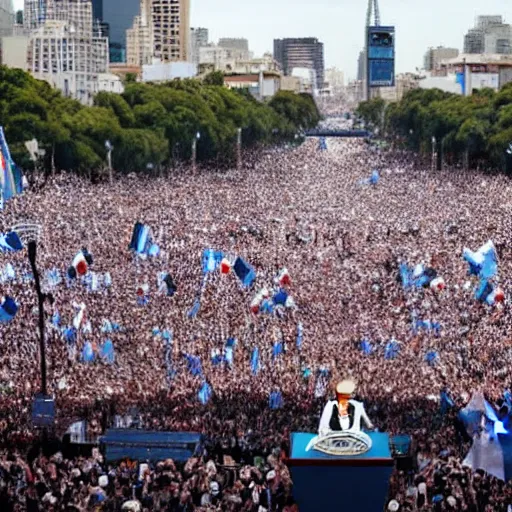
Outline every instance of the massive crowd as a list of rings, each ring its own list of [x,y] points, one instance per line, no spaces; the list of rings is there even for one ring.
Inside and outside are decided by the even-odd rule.
[[[112,274],[111,288],[91,294],[79,283],[52,287],[53,303],[46,302],[49,386],[57,401],[57,431],[61,433],[76,419],[87,418],[91,434],[100,434],[114,418],[136,406],[147,429],[203,432],[209,440],[203,457],[190,460],[184,468],[167,460],[141,474],[125,464],[109,467],[99,456],[64,460],[61,454],[26,454],[38,434],[30,427],[30,403],[40,386],[36,299],[32,285],[22,277],[29,269],[25,253],[0,254],[0,267],[11,262],[18,278],[2,285],[2,294],[13,296],[21,308],[12,323],[0,325],[0,443],[0,510],[188,510],[295,511],[290,476],[284,461],[291,431],[315,431],[326,396],[320,396],[317,376],[322,368],[328,370],[331,382],[351,376],[373,422],[381,431],[413,435],[414,471],[395,471],[390,485],[389,510],[432,510],[505,511],[512,500],[512,486],[460,465],[470,445],[455,426],[453,413],[440,414],[440,392],[447,388],[457,407],[463,406],[478,389],[499,409],[512,362],[512,330],[508,302],[492,307],[477,303],[461,256],[464,246],[475,250],[491,238],[498,249],[500,285],[508,298],[512,290],[510,178],[450,169],[433,173],[412,154],[377,151],[361,140],[329,140],[327,151],[318,151],[318,140],[309,140],[299,148],[277,148],[247,156],[242,172],[202,169],[194,176],[187,170],[163,178],[121,177],[112,185],[93,185],[66,174],[58,175],[40,191],[29,191],[7,203],[0,220],[0,233],[21,222],[36,222],[44,226],[37,253],[40,272],[56,268],[64,276],[76,252],[85,246],[93,256],[93,271]],[[202,254],[207,247],[242,256],[258,272],[254,289],[244,290],[234,274],[209,273],[196,318],[189,315],[203,279]],[[285,266],[291,275],[288,290],[297,305],[280,315],[253,314],[249,307],[258,289],[272,286],[275,277]],[[405,292],[398,278],[399,261],[433,266],[447,283],[442,294],[429,289]],[[138,259],[127,249],[136,220],[149,225],[162,252],[156,258]],[[71,325],[79,303],[84,303],[90,330],[80,333],[75,356],[51,318],[58,312],[62,326]],[[86,340],[98,348],[109,336],[115,347],[115,364],[81,362],[80,351]],[[442,325],[439,336],[424,331],[413,333],[411,311]],[[229,337],[236,338],[232,364],[213,364],[212,351],[222,352]],[[157,273],[170,272],[178,291],[171,297],[157,291]],[[164,340],[153,329],[172,331],[171,378]],[[191,374],[184,354],[200,357],[203,376]],[[384,358],[384,346],[394,337],[401,349],[395,359]],[[136,288],[149,284],[149,304],[138,306]],[[204,377],[213,394],[206,405],[197,399]],[[269,408],[269,394],[279,391],[284,399],[280,409]],[[107,335],[102,330],[104,319],[118,324],[122,330]],[[375,186],[360,184],[377,168],[381,178]],[[251,354],[259,347],[259,373],[251,371]],[[359,346],[364,337],[372,342],[375,352],[366,355]],[[285,352],[274,358],[273,345],[284,339]],[[438,354],[437,364],[428,364],[424,356],[434,349]],[[303,325],[302,344],[297,347],[297,325]]]

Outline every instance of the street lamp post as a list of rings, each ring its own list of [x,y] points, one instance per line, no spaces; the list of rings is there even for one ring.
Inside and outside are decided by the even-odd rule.
[[[242,167],[242,128],[238,128],[237,131],[237,170],[240,171]]]
[[[432,136],[432,157],[431,170],[434,171],[436,167],[435,162],[436,164],[436,159],[437,155],[436,152],[436,137],[434,136]]]
[[[197,155],[197,143],[200,138],[200,134],[198,131],[193,139],[192,144],[192,170],[195,175],[197,169],[196,165]]]
[[[37,248],[35,240],[28,243],[28,256],[34,278],[36,292],[38,300],[39,325],[40,351],[41,386],[41,392],[43,396],[47,396],[47,373],[45,347],[45,329],[44,306],[44,302],[48,295],[42,293],[40,284],[40,280],[36,265],[36,258]]]
[[[108,140],[106,141],[105,142],[105,147],[107,151],[107,158],[109,173],[109,179],[111,185],[113,182],[113,177],[112,162],[111,155],[114,148],[109,140]]]

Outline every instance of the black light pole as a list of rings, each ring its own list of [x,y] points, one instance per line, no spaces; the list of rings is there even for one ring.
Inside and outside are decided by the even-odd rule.
[[[40,346],[40,357],[41,379],[41,392],[44,398],[47,394],[47,373],[46,366],[45,343],[45,327],[44,306],[44,302],[47,297],[41,290],[39,275],[36,266],[36,242],[31,240],[28,244],[28,255],[35,283],[35,287],[38,299]]]

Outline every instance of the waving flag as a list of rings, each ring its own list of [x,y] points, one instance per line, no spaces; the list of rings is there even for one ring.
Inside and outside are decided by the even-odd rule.
[[[260,367],[259,360],[259,351],[258,347],[255,347],[252,352],[251,359],[251,370],[254,376],[255,375],[259,372]]]
[[[188,317],[191,318],[195,318],[197,315],[200,309],[200,299],[198,298],[196,298],[194,303],[191,309],[188,313]]]
[[[18,306],[14,300],[10,297],[4,297],[0,304],[0,323],[9,323],[14,319],[16,315],[18,310]]]
[[[296,345],[299,350],[301,348],[303,340],[303,334],[304,334],[303,330],[303,326],[302,322],[299,322],[297,328],[297,336]]]
[[[274,410],[279,409],[283,407],[283,402],[282,393],[279,391],[274,391],[270,393],[269,398],[269,407]]]
[[[20,171],[14,163],[12,159],[2,127],[0,127],[0,197],[2,200],[1,209],[3,206],[3,202],[9,200],[14,196],[22,193],[22,176]]]
[[[240,280],[243,286],[247,288],[251,287],[254,282],[256,278],[256,273],[254,269],[246,262],[242,258],[238,257],[235,261],[233,268],[234,272]]]
[[[82,358],[84,362],[89,363],[94,361],[95,357],[95,356],[92,345],[88,340],[84,345],[82,352]]]
[[[496,276],[498,269],[498,260],[495,247],[492,241],[489,241],[477,250],[479,251],[474,252],[469,249],[465,248],[463,252],[463,259],[468,263],[469,267],[468,271],[470,275],[478,276],[483,279],[490,279]]]
[[[17,252],[23,250],[23,244],[17,233],[13,231],[4,234],[0,234],[0,252]]]
[[[214,272],[219,266],[224,258],[224,254],[220,251],[216,251],[212,249],[205,249],[203,252],[203,258],[202,263],[203,269],[203,273],[206,274],[210,272]]]
[[[233,353],[236,343],[236,339],[234,338],[229,338],[226,342],[225,349],[225,353],[224,357],[227,364],[231,367],[233,364]]]
[[[187,358],[188,368],[189,370],[193,376],[197,376],[202,375],[202,367],[200,358],[198,356],[194,356],[186,354],[185,355],[186,360]]]
[[[115,361],[115,355],[114,346],[112,340],[108,339],[107,339],[102,346],[100,350],[100,356],[103,360],[109,364],[113,364]]]
[[[400,351],[400,347],[397,341],[395,340],[390,340],[387,344],[385,348],[385,359],[389,360],[391,359],[395,359],[398,355]]]
[[[147,255],[155,257],[160,253],[160,249],[158,245],[152,243],[150,227],[139,222],[137,222],[134,227],[131,240],[128,248],[135,253],[141,255]]]
[[[363,339],[360,344],[360,347],[362,351],[365,355],[370,355],[373,351],[373,347],[371,343],[367,339]]]
[[[212,393],[212,389],[210,385],[206,382],[204,382],[201,387],[198,393],[198,398],[200,402],[204,405],[208,402],[211,397]]]
[[[437,351],[432,350],[426,353],[425,360],[430,366],[436,366],[434,365],[438,362],[439,356]]]
[[[273,359],[277,358],[280,355],[284,353],[284,344],[281,342],[275,342],[273,348]]]

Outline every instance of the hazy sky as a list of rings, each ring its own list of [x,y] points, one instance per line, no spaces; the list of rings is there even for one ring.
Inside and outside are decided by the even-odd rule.
[[[368,0],[192,0],[191,26],[209,28],[211,40],[215,41],[220,37],[244,37],[249,39],[250,49],[257,54],[273,50],[273,38],[290,37],[318,37],[325,45],[326,67],[336,66],[344,70],[347,78],[355,78],[358,54],[364,44],[364,25]],[[430,46],[444,45],[462,49],[463,35],[474,23],[475,17],[480,14],[502,14],[507,22],[512,23],[512,0],[380,0],[381,25],[396,25],[397,72],[409,71],[422,66],[424,52]],[[23,0],[13,0],[18,9],[23,6]],[[121,7],[124,0],[118,0]]]

